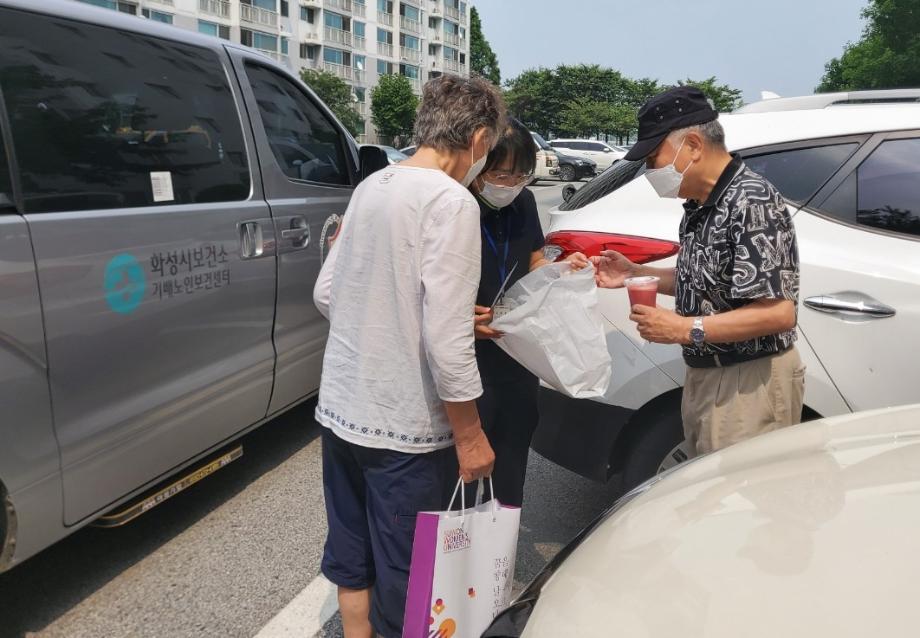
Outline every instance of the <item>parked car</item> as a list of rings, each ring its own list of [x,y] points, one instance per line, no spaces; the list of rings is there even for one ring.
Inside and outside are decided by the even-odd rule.
[[[805,416],[811,418],[915,402],[919,396],[915,379],[920,370],[915,353],[920,351],[920,157],[920,105],[869,104],[838,106],[829,101],[822,108],[721,115],[730,150],[739,153],[751,168],[767,177],[788,200],[797,232],[801,263],[798,349],[807,366]],[[607,395],[600,401],[573,400],[546,388],[541,389],[541,420],[532,446],[544,456],[580,473],[602,481],[619,472],[628,486],[688,457],[682,443],[680,403],[685,367],[679,346],[647,344],[628,318],[628,299],[624,290],[599,290],[599,308],[604,317],[614,374]],[[644,163],[621,161],[580,189],[550,215],[547,255],[560,258],[575,250],[594,256],[606,248],[618,249],[635,261],[674,265],[682,202],[660,198],[643,176]],[[658,296],[661,306],[673,308],[673,298]]]
[[[386,166],[378,150],[360,149],[330,111],[294,74],[257,51],[214,38],[67,0],[0,0],[0,291],[0,565],[1,572],[92,521],[114,526],[151,507],[240,455],[236,438],[317,393],[328,324],[312,304],[312,289],[323,258],[324,234],[332,235],[362,173]]]
[[[920,405],[836,417],[779,430],[697,459],[643,485],[622,498],[558,554],[484,634],[484,638],[555,638],[561,636],[642,636],[646,638],[670,638],[676,633],[697,638],[759,637],[810,638],[818,636],[912,636],[920,619],[913,590],[920,553],[920,520],[912,503],[920,507]]]
[[[403,153],[403,154],[409,157],[413,156],[418,148],[414,145],[411,145],[399,150]]]
[[[407,159],[410,156],[391,146],[370,144],[363,144],[359,147],[373,147],[379,149],[384,152],[390,165],[399,163]]]
[[[559,179],[566,182],[571,182],[596,176],[597,171],[597,165],[591,160],[578,157],[564,153],[559,150],[554,150],[559,162]]]
[[[547,179],[559,175],[559,161],[555,152],[538,133],[531,131],[532,136],[536,147],[536,165],[534,175],[534,182],[540,179]]]
[[[626,150],[604,142],[595,140],[555,139],[549,142],[550,146],[557,151],[562,151],[568,154],[590,160],[595,162],[600,171],[606,170],[617,160],[621,159],[626,155]]]

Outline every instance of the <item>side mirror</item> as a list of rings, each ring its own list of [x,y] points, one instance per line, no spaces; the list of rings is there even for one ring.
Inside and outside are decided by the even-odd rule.
[[[603,152],[606,153],[611,153],[612,151],[613,150],[608,147],[604,147]]]
[[[360,181],[362,181],[368,176],[389,166],[389,162],[385,151],[375,146],[363,146],[359,148],[359,169]]]

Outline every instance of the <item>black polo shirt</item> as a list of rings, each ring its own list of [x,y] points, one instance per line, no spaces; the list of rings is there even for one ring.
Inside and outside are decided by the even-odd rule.
[[[766,179],[750,170],[738,156],[733,156],[704,205],[691,200],[684,204],[685,213],[680,226],[681,245],[676,268],[675,297],[678,314],[691,317],[712,315],[737,309],[759,299],[789,299],[797,304],[799,291],[799,261],[795,231],[784,198]],[[700,349],[694,345],[684,346],[684,355],[693,356],[732,353],[749,354],[784,351],[796,341],[794,330],[735,343],[705,344]]]
[[[483,306],[491,306],[501,287],[504,275],[511,274],[506,290],[528,273],[532,253],[542,249],[545,242],[534,195],[529,189],[525,189],[510,205],[500,210],[495,210],[480,200],[482,245],[481,278],[476,304]],[[490,340],[476,340],[476,352],[478,367],[484,384],[532,379],[536,378]]]

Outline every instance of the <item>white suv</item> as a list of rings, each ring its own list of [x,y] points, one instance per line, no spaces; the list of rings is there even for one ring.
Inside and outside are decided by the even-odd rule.
[[[626,150],[600,141],[592,140],[556,139],[548,142],[552,148],[561,150],[568,154],[593,161],[597,164],[599,172],[607,169],[617,160],[621,159],[626,155]]]
[[[920,225],[920,104],[867,103],[868,96],[852,95],[809,98],[804,108],[789,111],[790,101],[780,99],[751,106],[749,111],[721,116],[729,150],[740,154],[751,168],[767,178],[785,195],[794,216],[801,261],[801,282],[798,347],[807,366],[805,419],[910,403],[920,400]],[[532,445],[540,454],[583,475],[602,480],[620,472],[627,488],[686,458],[682,443],[680,399],[685,370],[679,347],[644,343],[630,320],[625,290],[600,290],[600,307],[608,326],[607,341],[613,363],[613,379],[603,401],[577,401],[543,387],[541,394],[541,421]],[[557,258],[576,250],[595,256],[602,249],[615,249],[642,263],[674,264],[682,209],[680,201],[659,198],[643,175],[644,163],[623,161],[587,185],[551,214],[548,254]],[[673,307],[673,298],[658,297],[662,306]],[[892,98],[874,93],[870,98],[888,101]]]

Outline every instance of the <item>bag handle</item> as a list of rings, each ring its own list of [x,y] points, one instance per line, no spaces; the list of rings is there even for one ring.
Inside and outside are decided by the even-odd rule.
[[[461,498],[461,511],[465,509],[465,490],[462,490],[463,482],[462,478],[459,478],[452,496],[447,509],[447,513],[453,510],[453,507],[459,491]]]
[[[475,502],[476,507],[482,504],[484,496],[484,482],[488,481],[490,500],[492,506],[493,522],[498,511],[499,505],[494,493],[494,487],[491,475],[478,480]],[[463,479],[459,478],[449,504],[445,516],[446,517],[450,515],[459,491],[461,502],[461,519],[466,509],[465,494]]]

